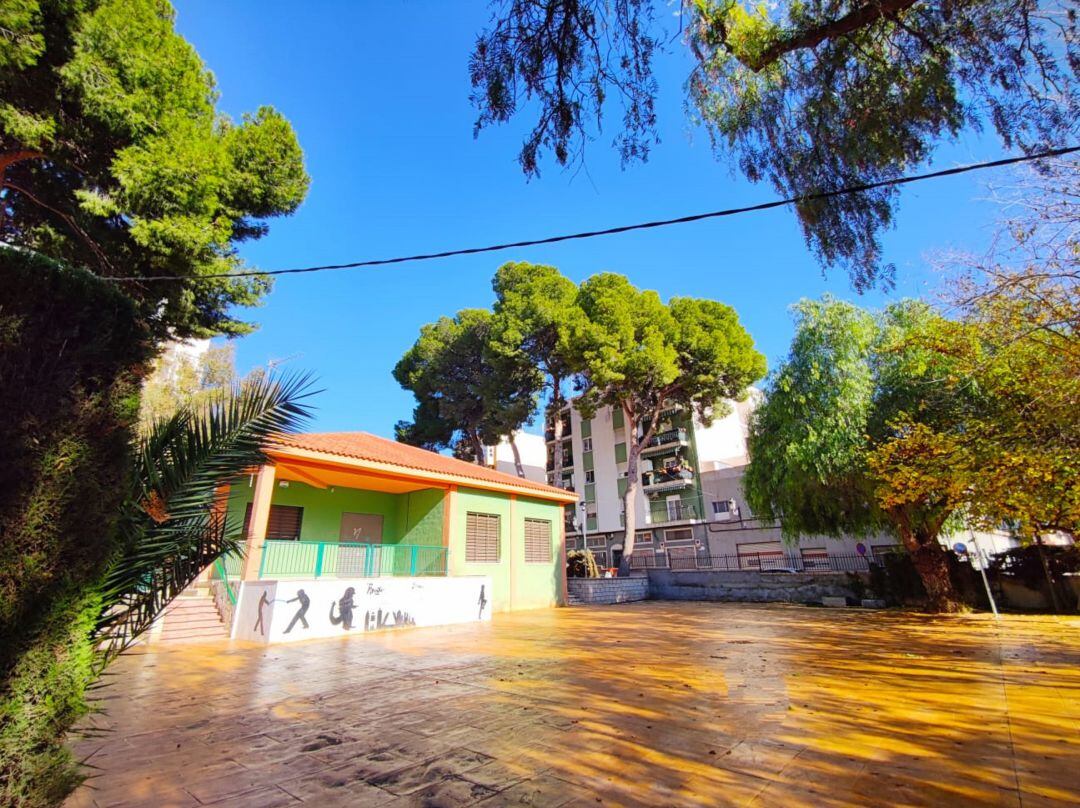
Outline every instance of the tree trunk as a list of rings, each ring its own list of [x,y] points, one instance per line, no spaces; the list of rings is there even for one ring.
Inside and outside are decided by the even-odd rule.
[[[1045,546],[1042,539],[1041,534],[1036,533],[1034,538],[1036,543],[1039,559],[1042,567],[1049,592],[1049,596],[1052,608],[1055,614],[1062,614],[1063,608],[1053,578],[1045,552]]]
[[[558,391],[558,387],[554,387],[555,391],[550,407],[552,413],[552,425],[554,441],[553,446],[553,473],[555,486],[562,488],[563,450],[562,444],[563,426],[561,414],[562,398]]]
[[[627,463],[627,484],[624,499],[624,533],[623,552],[619,568],[619,575],[629,574],[630,558],[634,549],[636,537],[636,495],[641,485],[639,465],[641,451],[651,438],[655,430],[658,417],[659,409],[652,414],[648,427],[640,437],[637,436],[637,417],[625,404],[623,408],[624,422],[626,426],[628,450]]]
[[[508,436],[508,441],[511,448],[514,460],[515,468],[518,477],[524,479],[526,476],[522,462],[520,452],[516,442],[515,436],[512,434]]]
[[[470,433],[470,439],[474,452],[474,462],[478,465],[485,466],[484,449],[483,443],[480,438],[479,432],[473,429]]]
[[[913,563],[926,591],[931,609],[936,612],[959,612],[962,606],[957,597],[951,581],[946,551],[937,540],[937,536],[921,539],[915,536],[904,537],[904,543],[911,554]]]

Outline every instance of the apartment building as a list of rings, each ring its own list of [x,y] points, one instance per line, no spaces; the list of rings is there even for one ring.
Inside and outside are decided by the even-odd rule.
[[[522,432],[515,434],[515,440],[526,479],[535,482],[545,483],[548,475],[545,470],[545,459],[547,452],[544,436]],[[503,437],[497,445],[485,447],[485,465],[498,471],[515,476],[517,471],[512,448],[507,438]]]
[[[643,450],[640,466],[641,483],[635,500],[637,532],[633,567],[666,566],[673,559],[723,559],[739,568],[757,568],[771,564],[811,568],[820,567],[830,559],[855,558],[884,552],[896,546],[891,538],[883,536],[873,541],[822,537],[803,538],[796,548],[783,542],[778,525],[754,518],[742,492],[742,476],[748,461],[747,442],[749,416],[761,395],[755,389],[745,402],[730,402],[730,413],[706,426],[692,413],[675,405],[662,411],[657,431]],[[606,407],[587,420],[571,406],[563,411],[563,475],[558,481],[554,473],[554,430],[549,422],[546,428],[548,483],[578,493],[578,506],[567,506],[567,550],[589,548],[601,566],[618,567],[624,546],[624,496],[627,484],[627,429],[622,413]]]

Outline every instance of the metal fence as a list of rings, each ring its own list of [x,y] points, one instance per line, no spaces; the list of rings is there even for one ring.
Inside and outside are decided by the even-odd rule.
[[[259,573],[259,578],[290,578],[409,576],[447,576],[447,548],[441,546],[268,540],[264,544]]]
[[[881,563],[878,559],[869,556],[855,555],[764,553],[751,553],[736,555],[714,555],[689,548],[672,548],[660,553],[645,549],[632,553],[629,563],[631,569],[663,568],[677,571],[696,570],[782,572],[867,572],[873,563]]]

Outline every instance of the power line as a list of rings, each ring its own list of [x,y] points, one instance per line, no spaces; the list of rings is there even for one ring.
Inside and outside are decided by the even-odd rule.
[[[479,247],[465,248],[390,258],[365,260],[347,263],[261,271],[257,270],[196,276],[160,276],[106,277],[107,280],[119,282],[173,281],[192,281],[216,279],[299,274],[390,265],[501,251],[619,234],[731,216],[873,190],[878,188],[903,185],[925,180],[957,175],[978,170],[1001,167],[1036,160],[1067,155],[1080,151],[1080,146],[1069,146],[1041,152],[951,168],[798,196],[752,205],[615,227]]]

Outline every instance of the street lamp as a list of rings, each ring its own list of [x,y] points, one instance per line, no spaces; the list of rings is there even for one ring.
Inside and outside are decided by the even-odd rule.
[[[584,499],[579,502],[579,506],[581,510],[580,521],[579,523],[581,528],[583,541],[583,548],[587,550],[587,503]]]

